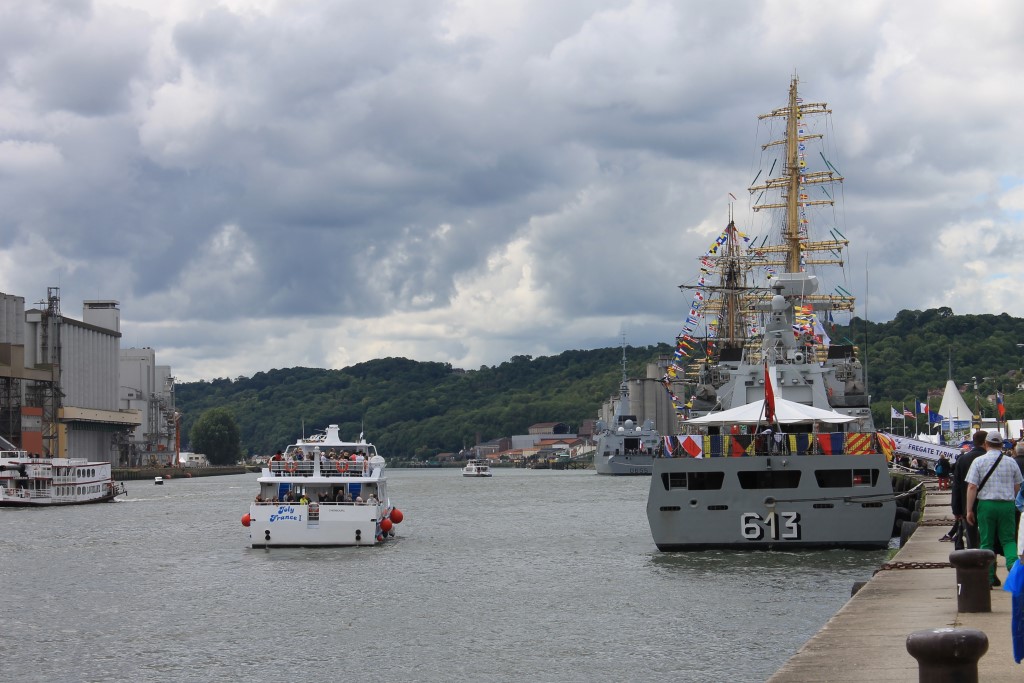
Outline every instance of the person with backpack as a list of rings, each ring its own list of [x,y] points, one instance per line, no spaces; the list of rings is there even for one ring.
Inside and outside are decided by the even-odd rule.
[[[935,473],[937,477],[939,490],[945,490],[949,488],[949,483],[950,463],[945,454],[942,454],[936,464],[935,469]]]
[[[967,486],[965,479],[971,465],[975,459],[986,452],[984,446],[988,433],[983,430],[979,430],[972,436],[973,448],[958,457],[952,471],[951,504],[952,512],[958,523],[959,527],[953,538],[955,550],[961,550],[966,548],[975,549],[979,547],[978,528],[966,520],[966,510]]]

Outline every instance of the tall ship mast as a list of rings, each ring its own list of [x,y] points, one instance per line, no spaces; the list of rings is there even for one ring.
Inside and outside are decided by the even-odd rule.
[[[787,105],[757,117],[772,137],[761,146],[761,167],[750,186],[752,222],[760,227],[753,239],[737,227],[730,208],[729,224],[700,259],[700,275],[679,288],[693,293],[693,301],[676,344],[675,360],[665,379],[681,418],[698,417],[711,411],[725,409],[741,398],[722,394],[740,363],[783,362],[799,359],[815,360],[835,368],[814,405],[868,407],[864,370],[851,343],[833,344],[826,329],[834,322],[833,313],[854,311],[854,297],[844,286],[845,276],[824,291],[823,280],[846,266],[848,241],[840,230],[835,210],[837,189],[844,179],[821,149],[831,112],[824,102],[803,102],[799,95],[795,76],[790,85]],[[778,293],[794,303],[792,315],[786,317],[794,332],[765,345],[765,334],[772,319],[771,302]],[[816,237],[811,228],[815,222],[822,234]]]
[[[843,179],[823,151],[809,152],[824,136],[812,127],[815,118],[829,118],[827,104],[802,102],[794,76],[786,105],[758,118],[762,123],[784,123],[761,149],[763,166],[750,186],[752,218],[765,219],[753,238],[741,231],[732,219],[700,260],[700,275],[688,286],[694,295],[665,385],[672,391],[681,384],[686,395],[671,394],[681,417],[679,436],[668,437],[664,457],[654,457],[647,512],[654,542],[663,551],[721,548],[757,549],[842,547],[885,548],[894,534],[895,500],[887,462],[895,445],[874,431],[865,384],[865,372],[852,343],[832,343],[825,326],[836,311],[853,311],[854,297],[839,283],[826,283],[845,263],[847,243],[835,221],[835,189]],[[820,223],[825,237],[813,236]]]

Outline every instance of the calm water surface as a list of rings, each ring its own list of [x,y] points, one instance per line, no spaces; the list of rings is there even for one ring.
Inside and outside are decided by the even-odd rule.
[[[601,477],[590,471],[564,472],[499,469],[492,479],[462,479],[459,470],[390,470],[388,492],[405,517],[394,540],[375,548],[253,550],[240,520],[257,490],[256,475],[169,480],[162,488],[147,482],[128,482],[129,498],[113,504],[43,510],[1,510],[4,652],[1,679],[15,681],[457,681],[764,681],[843,605],[855,581],[867,579],[884,558],[884,551],[870,552],[660,554],[652,543],[644,512],[649,478]]]

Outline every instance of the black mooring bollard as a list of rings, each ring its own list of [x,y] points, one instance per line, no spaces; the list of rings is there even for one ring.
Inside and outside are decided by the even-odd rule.
[[[988,567],[995,562],[995,555],[993,551],[985,549],[967,549],[950,552],[949,561],[956,569],[958,612],[991,612],[991,588]]]
[[[907,651],[918,661],[919,671],[919,683],[978,683],[978,662],[988,649],[988,638],[984,632],[973,629],[938,628],[913,632],[907,637],[906,644]]]

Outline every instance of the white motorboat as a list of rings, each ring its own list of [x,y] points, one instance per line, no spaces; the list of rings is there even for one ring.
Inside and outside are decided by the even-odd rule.
[[[343,441],[339,436],[339,426],[332,424],[323,432],[299,441],[273,456],[258,478],[259,492],[248,513],[242,517],[242,524],[248,528],[251,546],[255,548],[285,547],[374,545],[394,536],[394,526],[403,520],[403,513],[392,505],[387,493],[384,458],[377,454],[376,448],[361,437],[355,441]]]
[[[489,464],[482,460],[469,460],[462,470],[462,477],[491,477],[492,475]]]

